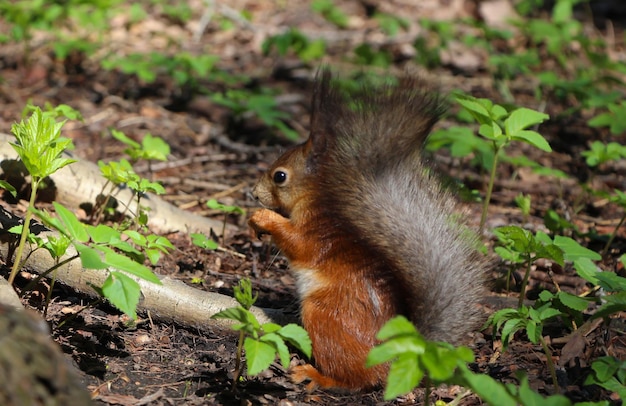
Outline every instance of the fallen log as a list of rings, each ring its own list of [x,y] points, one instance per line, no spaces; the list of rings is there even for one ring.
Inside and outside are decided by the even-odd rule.
[[[150,313],[151,318],[167,322],[172,322],[185,326],[205,330],[211,327],[224,327],[230,325],[229,321],[221,319],[210,319],[212,315],[227,308],[234,307],[238,305],[234,298],[217,293],[203,291],[168,277],[160,277],[161,285],[146,281],[125,273],[139,283],[142,295],[139,302],[137,310],[144,313]],[[92,297],[97,297],[96,293],[92,286],[100,287],[108,276],[108,272],[104,270],[83,269],[80,259],[76,258],[57,268],[54,274],[57,281],[66,285],[77,291]],[[33,249],[29,245],[25,250],[26,261],[23,268],[33,273],[42,274],[57,264],[50,254],[45,249]],[[266,309],[253,306],[250,310],[262,324],[271,321],[281,324],[292,321],[291,317],[276,309]],[[60,259],[58,263],[63,263],[65,259],[73,257],[78,254],[72,245]],[[8,262],[9,244],[0,244],[0,256]],[[50,236],[58,237],[57,233],[50,231],[38,233],[44,239]]]

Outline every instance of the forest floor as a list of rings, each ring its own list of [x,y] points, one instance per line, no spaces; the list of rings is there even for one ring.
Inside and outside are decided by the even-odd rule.
[[[64,131],[76,147],[72,153],[82,160],[96,162],[122,159],[124,146],[109,135],[112,127],[139,141],[147,133],[162,137],[172,147],[168,164],[145,165],[136,170],[141,175],[163,183],[167,193],[162,198],[181,208],[222,221],[225,214],[206,208],[205,201],[216,197],[222,203],[245,208],[246,216],[231,215],[226,220],[233,226],[221,244],[231,252],[204,250],[192,244],[188,232],[166,234],[177,249],[165,256],[154,271],[197,288],[232,295],[232,287],[243,277],[251,278],[254,291],[259,293],[258,306],[297,309],[293,276],[289,273],[287,262],[270,248],[270,241],[255,239],[247,228],[247,217],[258,206],[248,193],[263,170],[292,142],[272,133],[271,129],[256,117],[233,117],[231,110],[212,101],[204,94],[192,94],[177,86],[170,76],[160,75],[153,84],[116,70],[104,70],[95,59],[74,54],[62,61],[54,58],[45,34],[33,38],[29,54],[26,56],[23,44],[3,45],[0,49],[0,131],[8,133],[13,123],[20,120],[27,101],[43,106],[65,103],[81,111],[85,122],[67,122]],[[219,329],[211,332],[150,319],[146,313],[130,328],[123,314],[104,304],[86,309],[59,328],[58,325],[91,299],[57,284],[47,316],[54,338],[82,372],[82,381],[100,405],[189,404],[412,404],[419,401],[422,389],[391,402],[383,401],[383,390],[355,394],[320,390],[308,394],[302,385],[291,384],[287,373],[276,362],[267,372],[241,381],[236,392],[231,392],[236,336]],[[345,56],[358,42],[381,42],[377,32],[366,17],[366,2],[338,2],[351,17],[348,29],[341,30],[312,11],[307,2],[223,2],[197,42],[193,38],[205,3],[198,0],[188,2],[194,16],[187,24],[170,18],[155,5],[139,23],[122,14],[113,21],[106,50],[119,53],[167,51],[169,43],[184,44],[189,51],[220,56],[217,66],[232,75],[247,75],[250,87],[274,89],[279,109],[289,114],[286,122],[303,139],[307,136],[311,81],[320,62],[306,64],[294,57],[262,54],[261,45],[264,39],[289,27],[296,27],[313,38],[323,38],[328,43],[323,61],[341,72],[351,70]],[[485,229],[514,223],[533,230],[544,230],[543,214],[551,208],[565,215],[582,231],[594,229],[598,234],[609,234],[622,216],[618,207],[587,197],[580,185],[590,176],[581,154],[593,140],[607,138],[602,130],[589,130],[582,116],[560,117],[541,126],[541,131],[555,150],[549,155],[524,144],[513,144],[507,152],[524,156],[571,175],[569,179],[548,178],[502,163]],[[522,339],[514,341],[506,353],[489,331],[476,332],[470,345],[476,358],[473,368],[503,382],[517,382],[516,371],[526,371],[532,388],[544,394],[552,393],[552,384],[541,347]],[[625,337],[603,325],[588,332],[586,344],[579,354],[561,355],[562,344],[552,344],[563,390],[574,401],[605,399],[610,395],[581,385],[591,359],[608,352],[623,358]],[[462,49],[448,57],[440,67],[422,74],[446,93],[454,89],[501,102],[492,75],[485,67],[485,56]],[[419,18],[460,19],[475,15],[486,19],[469,1],[392,1],[379,5],[387,12],[409,18],[419,16]],[[585,292],[586,285],[571,268],[559,269],[542,261],[532,270],[528,299],[535,299],[537,289],[554,289],[557,281],[561,289],[578,294]],[[468,160],[450,158],[445,152],[437,152],[431,160],[446,175],[484,193],[486,174],[468,165]],[[502,280],[509,267],[495,259],[490,294],[484,301],[485,314],[516,302],[517,292],[506,293]],[[400,73],[411,66],[411,44],[419,31],[416,17],[409,30],[385,45],[395,57],[393,70]],[[625,188],[626,166],[617,163],[594,177],[598,187]],[[537,108],[534,83],[514,81],[509,84],[517,104]],[[626,231],[621,228],[610,253],[601,265],[604,269],[624,272],[617,259],[626,251]],[[24,305],[42,310],[48,285],[44,283],[23,297]],[[233,20],[234,29],[220,29],[228,11],[247,9],[252,22]],[[459,387],[441,387],[432,392],[432,398],[450,401],[465,390]],[[521,193],[532,196],[532,211],[525,219],[513,201]],[[6,194],[0,203],[11,212],[23,217],[27,199],[12,202]],[[477,226],[481,211],[480,203],[465,203],[473,224]],[[555,118],[569,106],[547,104],[546,112]],[[566,335],[568,332],[558,325],[548,327],[552,336]],[[480,401],[472,395],[465,396],[463,404],[478,404]],[[495,238],[486,232],[485,241],[491,247]],[[213,91],[222,91],[227,84],[214,84]],[[605,26],[589,28],[601,36]],[[52,208],[49,201],[38,202],[40,208]],[[22,287],[27,279],[27,272],[17,280]],[[619,21],[615,37],[623,39]],[[618,42],[613,48],[624,52],[624,44]]]

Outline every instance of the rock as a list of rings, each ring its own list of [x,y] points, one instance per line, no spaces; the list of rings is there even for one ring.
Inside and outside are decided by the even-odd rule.
[[[7,406],[47,406],[66,405],[79,406],[92,404],[91,399],[78,373],[65,357],[60,348],[49,335],[47,324],[37,315],[27,311],[0,304],[0,383],[0,405]]]

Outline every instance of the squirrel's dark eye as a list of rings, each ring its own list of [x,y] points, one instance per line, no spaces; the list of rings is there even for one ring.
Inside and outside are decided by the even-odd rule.
[[[284,183],[287,179],[287,173],[283,171],[276,171],[273,176],[273,180],[276,184],[280,184]]]

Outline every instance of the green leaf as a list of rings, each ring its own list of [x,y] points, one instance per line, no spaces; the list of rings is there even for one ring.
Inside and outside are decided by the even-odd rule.
[[[105,269],[109,266],[101,260],[101,253],[93,248],[80,244],[73,244],[78,253],[81,260],[82,267],[86,269]]]
[[[159,278],[148,268],[142,264],[136,262],[126,256],[117,253],[110,249],[102,249],[105,247],[98,247],[105,253],[104,260],[105,263],[113,268],[127,272],[150,282],[161,285],[162,284]]]
[[[34,107],[30,118],[19,123],[13,124],[11,130],[18,142],[11,144],[18,154],[20,158],[33,178],[33,182],[43,179],[55,172],[59,169],[76,161],[73,159],[60,157],[65,150],[73,147],[71,140],[60,136],[60,132],[64,122],[57,123],[53,117],[43,114],[39,107]]]
[[[481,124],[479,128],[479,134],[486,138],[490,140],[497,140],[501,138],[502,134],[502,130],[499,125],[495,122],[491,122],[486,124]]]
[[[503,107],[497,104],[494,104],[491,109],[491,113],[490,114],[492,119],[495,121],[499,120],[507,115],[508,115],[508,111]]]
[[[114,129],[111,129],[111,134],[114,138],[123,143],[135,149],[140,149],[140,144],[135,141],[122,132]]]
[[[559,310],[548,306],[544,309],[543,309],[539,312],[539,316],[538,321],[544,322],[546,320],[564,314]]]
[[[385,323],[376,336],[377,339],[382,341],[387,340],[395,336],[405,334],[415,334],[417,331],[413,323],[410,322],[406,317],[402,316],[396,316]]]
[[[39,246],[43,246],[50,253],[53,258],[59,258],[65,254],[71,242],[69,238],[60,233],[58,239],[53,236],[48,236],[46,242],[42,242]]]
[[[169,241],[166,237],[153,234],[151,234],[146,237],[147,239],[147,246],[150,248],[154,248],[159,249],[162,253],[167,253],[171,250],[175,249],[174,245]]]
[[[489,124],[493,121],[490,116],[489,111],[485,108],[483,104],[479,103],[477,99],[467,95],[463,95],[461,96],[457,96],[455,99],[460,105],[469,111],[479,124]]]
[[[615,375],[620,368],[620,363],[622,367],[626,367],[626,362],[617,360],[613,357],[608,356],[604,356],[597,359],[592,363],[592,368],[595,373],[595,377],[597,378],[597,382],[605,382]]]
[[[237,301],[242,307],[249,310],[256,300],[258,295],[252,295],[252,287],[250,279],[246,278],[239,280],[239,284],[233,287],[234,296]]]
[[[557,263],[562,267],[564,266],[564,261],[563,252],[561,248],[554,244],[550,244],[548,245],[535,247],[536,255],[537,253],[537,258],[544,258],[553,260]]]
[[[300,59],[305,62],[310,62],[319,59],[325,55],[326,47],[326,42],[322,39],[318,39],[309,42],[308,45],[298,52],[296,53]]]
[[[17,192],[15,188],[9,183],[3,180],[0,180],[0,188],[7,190],[13,197],[17,197]]]
[[[562,291],[557,294],[558,299],[566,306],[572,309],[576,310],[580,312],[586,310],[589,304],[589,300],[563,291]]]
[[[55,211],[62,221],[66,227],[65,229],[71,238],[80,242],[86,242],[90,239],[85,229],[85,225],[78,220],[78,219],[73,213],[63,206],[55,201],[53,204]]]
[[[276,333],[308,357],[311,358],[312,348],[312,344],[309,336],[305,329],[295,324],[291,323],[284,326],[279,330]]]
[[[525,406],[537,405],[538,406],[571,406],[571,402],[565,396],[559,395],[555,395],[545,398],[538,393],[532,390],[529,385],[527,377],[525,377],[520,381],[519,392],[519,396]]]
[[[156,265],[160,259],[162,255],[161,251],[157,249],[147,249],[146,248],[145,253],[148,259],[152,265]]]
[[[63,117],[67,118],[71,120],[76,120],[83,121],[83,118],[80,112],[65,104],[61,104],[53,108],[46,102],[46,107],[47,111],[43,114],[51,113],[51,116],[55,118]]]
[[[118,240],[120,239],[121,233],[111,227],[101,224],[94,226],[86,225],[86,231],[90,237],[92,241],[98,244],[105,244],[117,239]]]
[[[598,272],[598,267],[588,258],[584,257],[578,259],[574,261],[574,266],[576,270],[578,275],[587,281],[594,285],[598,285],[598,280],[596,276]]]
[[[123,234],[131,238],[132,241],[136,244],[142,247],[145,247],[147,243],[147,237],[140,233],[134,230],[124,230]]]
[[[226,205],[220,203],[215,199],[211,199],[206,202],[207,207],[213,209],[219,210],[226,213],[245,214],[245,210],[240,207],[236,206]]]
[[[526,332],[528,337],[531,342],[535,344],[539,342],[539,340],[541,337],[542,327],[538,326],[536,322],[532,321],[528,321],[526,324]]]
[[[506,321],[503,326],[501,331],[502,341],[505,348],[507,347],[509,342],[513,337],[516,332],[521,330],[525,328],[527,321],[522,319],[512,319]]]
[[[426,351],[420,358],[431,379],[436,382],[444,382],[449,380],[454,375],[456,368],[460,362],[470,362],[474,360],[473,353],[467,348],[461,348],[457,349],[450,346],[444,346],[439,343],[428,342]],[[468,356],[469,350],[469,359],[464,358]]]
[[[290,354],[289,350],[284,341],[280,336],[274,333],[270,333],[262,336],[259,341],[263,342],[268,343],[274,346],[275,350],[278,354],[281,361],[281,364],[285,369],[289,367],[290,359]]]
[[[193,244],[201,248],[214,250],[218,248],[219,246],[216,242],[210,239],[210,238],[203,234],[197,233],[193,233],[191,234],[192,242]]]
[[[494,249],[495,253],[499,255],[504,261],[508,261],[514,264],[519,264],[524,262],[525,260],[521,254],[517,252],[501,246],[495,246]]]
[[[374,347],[369,353],[367,357],[366,364],[369,367],[387,362],[403,354],[410,353],[418,355],[425,353],[426,345],[424,339],[416,334],[407,335],[397,336]]]
[[[261,328],[260,324],[254,315],[249,311],[240,306],[236,306],[238,307],[228,308],[223,310],[212,315],[211,318],[216,319],[228,319],[238,321],[244,325],[236,329],[238,330],[244,328],[248,331],[257,331]]]
[[[525,131],[520,131],[510,138],[513,140],[521,141],[532,145],[546,152],[551,152],[552,150],[549,144],[542,135],[534,131],[524,130]]]
[[[577,242],[571,238],[558,235],[554,237],[554,244],[563,250],[564,255],[564,259],[570,261],[575,261],[582,258],[587,258],[593,260],[600,260],[603,258],[596,252],[591,250],[584,247]]]
[[[531,195],[526,195],[519,193],[514,199],[515,202],[520,209],[522,213],[524,216],[528,216],[530,212],[531,206]]]
[[[613,292],[621,292],[626,291],[626,278],[619,276],[613,272],[597,272],[595,276],[600,286],[608,291]]]
[[[554,6],[552,13],[552,21],[555,23],[566,23],[572,20],[573,14],[573,5],[578,1],[557,1]]]
[[[384,400],[390,400],[395,398],[398,396],[408,393],[418,385],[424,376],[425,371],[420,368],[417,355],[413,353],[406,353],[401,355],[390,365],[386,388],[385,387]]]
[[[485,324],[485,327],[494,323],[495,323],[497,329],[499,329],[502,324],[508,320],[515,319],[520,317],[520,313],[518,309],[509,308],[505,308],[498,311],[494,313],[490,316]]]
[[[270,322],[268,322],[261,325],[261,328],[265,334],[274,333],[281,329],[282,326],[278,324]]]
[[[506,133],[510,136],[518,136],[518,133],[527,128],[541,123],[550,117],[546,114],[542,113],[526,108],[519,108],[510,113],[510,114],[504,123]]]
[[[153,136],[149,133],[147,133],[142,141],[142,148],[144,152],[142,157],[145,159],[154,160],[167,161],[167,157],[170,153],[170,147],[163,139],[159,137]]]
[[[523,253],[527,252],[533,238],[533,237],[529,231],[517,226],[502,226],[494,229],[493,231],[497,238],[504,243],[504,245],[508,246],[518,252]]]
[[[244,343],[244,347],[246,354],[247,371],[249,375],[255,375],[269,368],[276,355],[276,351],[274,346],[265,342],[255,340],[249,337],[246,337]]]
[[[474,374],[466,367],[464,366],[460,369],[461,375],[469,387],[485,402],[490,405],[507,406],[517,406],[518,402],[516,398],[509,393],[504,385],[486,374]]]
[[[108,277],[101,288],[104,295],[111,303],[126,314],[133,319],[136,319],[136,309],[140,296],[140,287],[138,283],[131,278],[120,272],[111,271]]]

